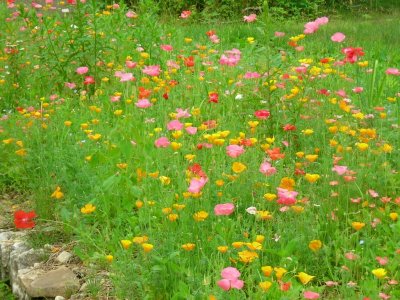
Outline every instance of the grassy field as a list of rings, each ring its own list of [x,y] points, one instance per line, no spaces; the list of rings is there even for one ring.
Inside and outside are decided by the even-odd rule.
[[[50,13],[49,7],[20,9],[0,7],[0,59],[0,106],[2,110],[0,125],[0,186],[5,194],[12,190],[31,200],[22,207],[37,214],[14,220],[16,227],[32,231],[33,244],[73,240],[75,254],[94,270],[108,270],[112,281],[112,297],[124,299],[399,299],[400,225],[398,218],[400,201],[399,168],[400,29],[397,14],[322,18],[309,25],[315,32],[303,35],[304,24],[315,20],[277,24],[262,14],[252,23],[240,21],[194,24],[189,17],[158,24],[150,8],[133,13],[123,6],[100,8],[92,1],[86,4],[64,5],[72,12]],[[92,298],[101,297],[100,284],[88,290]],[[55,233],[49,237],[47,227],[52,227]]]

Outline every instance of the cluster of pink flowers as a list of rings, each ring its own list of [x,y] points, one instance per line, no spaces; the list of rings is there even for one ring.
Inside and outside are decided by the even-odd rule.
[[[227,267],[222,270],[221,275],[222,279],[217,282],[218,286],[222,288],[223,290],[227,291],[231,289],[242,289],[244,285],[244,281],[237,279],[239,278],[241,274],[236,268],[232,267]]]
[[[234,49],[227,51],[222,55],[219,61],[220,64],[223,65],[232,66],[236,66],[239,62],[241,58],[241,51],[235,48]]]
[[[329,22],[329,19],[326,17],[320,17],[322,18],[317,18],[317,19],[311,22],[306,23],[304,26],[304,34],[311,34],[315,32],[319,29],[320,26],[325,25]]]

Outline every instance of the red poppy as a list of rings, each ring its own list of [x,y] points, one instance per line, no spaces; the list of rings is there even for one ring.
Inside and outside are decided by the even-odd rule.
[[[267,110],[256,110],[254,114],[256,118],[261,119],[259,120],[264,120],[268,118],[270,116],[270,112]]]
[[[296,130],[296,126],[291,124],[287,124],[283,126],[283,130],[286,131],[292,131]]]
[[[352,64],[356,62],[357,61],[359,56],[364,56],[365,53],[364,53],[362,48],[358,48],[349,47],[341,49],[341,52],[346,55],[345,62],[348,62]]]
[[[163,96],[164,99],[167,100],[169,99],[169,97],[168,93],[164,93]]]
[[[214,92],[210,92],[212,93],[209,93],[209,102],[218,103],[219,96],[218,93]]]
[[[152,91],[150,90],[148,90],[143,87],[139,87],[139,99],[143,99],[148,98],[151,94]]]
[[[86,76],[84,80],[84,84],[87,85],[96,83],[95,82],[95,80],[93,76]]]
[[[215,35],[217,33],[213,30],[209,30],[211,31],[207,31],[206,34],[206,35],[210,37],[211,36]]]
[[[194,61],[194,57],[192,56],[188,56],[190,57],[184,58],[184,62],[185,66],[189,67],[193,67],[195,63]]]
[[[197,163],[193,163],[195,164],[189,166],[188,169],[189,171],[198,176],[202,177],[207,178],[207,176],[203,170],[202,169],[201,165]]]
[[[22,210],[19,210],[14,213],[14,223],[17,229],[26,229],[33,228],[35,225],[34,218],[38,216],[36,214],[34,211],[26,212]]]
[[[285,153],[281,153],[280,150],[281,152],[280,148],[274,148],[270,150],[269,149],[267,150],[266,151],[269,156],[272,160],[276,160],[283,159],[285,157]]]

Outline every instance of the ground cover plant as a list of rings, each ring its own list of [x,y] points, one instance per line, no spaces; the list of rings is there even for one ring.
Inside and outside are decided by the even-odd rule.
[[[399,189],[399,83],[400,79],[399,30],[396,19],[354,23],[321,16],[301,24],[277,25],[269,18],[267,5],[261,14],[248,14],[236,24],[192,24],[190,11],[184,11],[171,23],[156,23],[156,11],[145,0],[134,10],[116,3],[102,7],[98,1],[53,1],[25,3],[8,0],[0,8],[0,89],[1,189],[12,189],[29,194],[35,206],[14,213],[14,227],[34,232],[33,238],[45,238],[42,228],[50,225],[61,231],[60,238],[74,240],[74,252],[88,266],[109,271],[113,286],[112,295],[118,299],[393,299],[400,298],[398,285],[400,256]],[[100,297],[100,289],[91,288],[93,298]]]

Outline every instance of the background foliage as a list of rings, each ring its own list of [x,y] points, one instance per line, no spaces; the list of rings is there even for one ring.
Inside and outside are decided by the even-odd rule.
[[[337,10],[343,12],[374,12],[372,11],[387,12],[400,7],[399,0],[269,0],[268,3],[272,16],[278,19],[287,19],[298,18],[306,16],[314,16],[328,11]],[[196,14],[200,19],[209,19],[216,17],[226,19],[252,12],[256,12],[260,10],[263,4],[264,0],[189,0],[185,1],[181,0],[171,0],[167,1],[161,0],[123,0],[128,5],[134,7],[139,7],[142,2],[151,3],[158,10],[161,15],[170,16],[178,16],[182,10],[190,10]],[[105,0],[109,4],[113,1]]]

